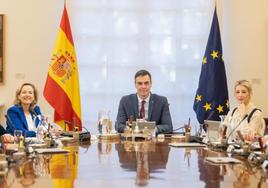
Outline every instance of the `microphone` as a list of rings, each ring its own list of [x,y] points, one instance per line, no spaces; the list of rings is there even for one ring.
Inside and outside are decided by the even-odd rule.
[[[71,137],[78,140],[80,142],[90,141],[91,137],[91,133],[85,128],[87,127],[81,127],[83,128],[87,131],[79,131],[75,129],[75,130],[70,131],[66,131],[66,124],[70,124],[72,127],[73,128],[74,123],[71,122],[67,120],[64,120],[65,128],[64,132],[63,132],[59,135],[66,137]]]
[[[215,111],[213,109],[213,112],[212,110],[206,120],[210,120],[210,118],[214,115]]]
[[[38,117],[37,113],[33,110],[35,109],[30,108],[30,112],[35,116]]]
[[[210,120],[210,118],[214,115],[215,111],[213,111],[215,110],[211,111],[206,119],[206,120]],[[203,128],[206,133],[207,131],[207,125],[208,127],[207,123],[203,123],[202,129]],[[205,120],[204,119],[204,121],[205,121]]]
[[[37,118],[40,122],[42,120],[41,115],[38,115],[31,107],[30,109],[30,113],[32,113],[34,117],[34,123],[36,127],[36,120]]]
[[[258,141],[260,146],[260,150],[263,154],[264,150],[262,139],[261,137],[258,137]]]
[[[240,130],[238,130],[237,133],[240,139],[244,144],[245,140]]]
[[[190,132],[190,117],[188,120],[188,124],[185,124],[182,126],[172,130],[173,131],[168,131],[162,132],[159,134],[182,134],[186,132],[175,132],[182,129],[189,130]]]
[[[173,132],[177,131],[181,129],[185,129],[187,127],[184,125],[180,127],[173,130],[172,132]]]
[[[230,137],[234,132],[241,124],[248,116],[248,115],[247,113],[244,117],[237,125],[229,134],[227,137],[226,142],[227,145],[228,143],[228,141]],[[238,134],[239,134],[239,133],[238,132]]]
[[[224,126],[224,129],[222,134],[222,138],[225,139],[226,139],[227,127],[228,126]]]

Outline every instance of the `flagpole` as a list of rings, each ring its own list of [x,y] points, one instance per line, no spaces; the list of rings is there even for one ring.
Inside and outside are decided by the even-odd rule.
[[[218,19],[217,12],[215,8],[213,17],[210,31],[206,48],[204,57],[202,63],[200,76],[199,80],[199,84],[194,101],[194,105],[193,107],[196,114],[198,120],[200,124],[204,124],[204,120],[220,120],[219,116],[227,114],[229,110],[229,106],[228,91],[226,75],[224,63],[222,56],[223,56],[219,24]],[[215,78],[212,82],[211,78]]]
[[[82,129],[81,112],[80,95],[79,80],[78,67],[72,34],[67,9],[64,5],[58,33],[53,51],[50,60],[50,64],[49,68],[46,82],[43,93],[44,97],[47,101],[54,109],[54,121],[61,126],[64,127],[65,122],[73,122],[75,117],[75,122],[80,132]],[[68,130],[72,130],[73,126],[72,123],[68,126]],[[64,58],[64,63],[63,61],[59,58]],[[60,98],[56,98],[56,96],[60,96]],[[66,64],[67,69],[64,68]],[[56,92],[59,95],[55,95]],[[66,0],[63,1],[66,3]]]

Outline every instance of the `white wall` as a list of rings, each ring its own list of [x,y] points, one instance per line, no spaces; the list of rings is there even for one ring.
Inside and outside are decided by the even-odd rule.
[[[5,104],[4,108],[1,109],[0,114],[1,123],[5,124],[3,118],[7,108],[12,104],[15,97],[15,90],[24,82],[33,82],[37,87],[39,92],[40,104],[42,111],[46,114],[51,113],[51,109],[42,97],[42,93],[47,73],[49,60],[58,30],[63,7],[63,0],[22,0],[0,0],[0,14],[5,14],[4,21],[4,69],[5,73],[4,78],[4,84],[0,86],[0,102]]]
[[[21,83],[26,82],[31,82],[36,85],[40,93],[40,99],[39,103],[44,114],[51,114],[52,110],[42,97],[42,93],[47,73],[49,60],[58,30],[63,7],[63,0],[7,0],[0,0],[0,14],[5,14],[4,37],[5,42],[4,49],[4,69],[5,73],[4,80],[4,84],[0,86],[0,103],[6,104],[0,112],[1,123],[3,123],[3,116],[7,108],[12,104],[16,90]],[[226,64],[231,104],[233,101],[233,85],[236,79],[248,79],[253,81],[254,96],[253,99],[258,106],[263,109],[264,115],[268,118],[268,101],[266,99],[268,88],[268,76],[266,73],[268,70],[268,0],[222,0],[220,6],[223,10],[220,10],[220,23],[222,31],[222,41],[224,49],[224,55]]]
[[[251,80],[253,84],[253,101],[258,107],[262,109],[265,117],[268,117],[268,102],[267,98],[268,90],[268,17],[268,0],[258,0],[254,1],[250,0],[222,0],[222,34],[225,59],[228,75],[227,75],[229,87],[229,93],[232,104],[234,100],[233,95],[234,91],[233,86],[236,80],[243,79]]]

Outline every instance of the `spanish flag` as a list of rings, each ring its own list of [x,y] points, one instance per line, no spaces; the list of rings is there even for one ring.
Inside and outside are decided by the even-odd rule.
[[[44,89],[43,94],[45,98],[48,102],[55,110],[54,115],[54,121],[63,127],[65,124],[69,125],[65,128],[72,131],[75,126],[80,130],[82,129],[81,120],[80,94],[79,81],[79,77],[77,61],[72,34],[67,11],[65,4],[64,9],[54,49],[51,57],[50,62],[46,83]]]

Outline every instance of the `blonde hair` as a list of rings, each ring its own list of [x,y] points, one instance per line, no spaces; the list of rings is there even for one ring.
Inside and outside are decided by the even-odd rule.
[[[236,90],[236,87],[240,85],[246,87],[248,91],[250,94],[251,96],[252,94],[252,87],[251,83],[247,80],[240,80],[236,82],[235,85],[234,90]]]
[[[36,88],[33,84],[29,83],[24,83],[17,89],[15,98],[14,103],[16,105],[21,105],[21,100],[20,102],[19,96],[21,93],[23,87],[26,86],[31,86],[33,89],[34,99],[30,105],[30,109],[33,109],[36,104],[38,100],[38,93]]]

